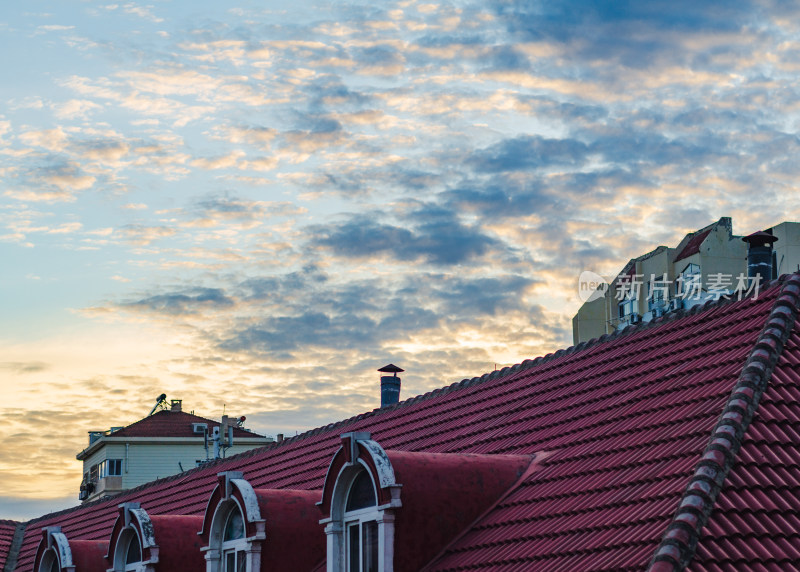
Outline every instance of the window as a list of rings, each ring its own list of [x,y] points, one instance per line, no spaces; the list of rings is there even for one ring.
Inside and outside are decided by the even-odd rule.
[[[664,306],[669,296],[669,282],[666,278],[666,275],[662,275],[660,278],[656,278],[655,275],[651,275],[651,280],[647,282],[648,290],[648,309],[660,308]]]
[[[676,284],[676,296],[683,298],[695,297],[699,295],[701,287],[700,281],[701,277],[700,268],[698,264],[690,263],[684,269],[675,280]]]
[[[327,572],[390,572],[393,568],[396,511],[402,507],[400,496],[402,487],[397,483],[390,459],[379,443],[373,441],[368,432],[350,432],[341,435],[342,445],[331,461],[323,489],[322,501],[318,504],[322,510],[323,517],[319,523],[325,525],[327,543]]]
[[[97,465],[97,478],[101,479],[110,476],[122,476],[122,459],[109,459],[101,462]]]
[[[61,572],[61,568],[59,562],[55,549],[48,549],[44,554],[40,565],[38,569],[39,572]]]
[[[118,549],[116,553],[114,569],[127,572],[136,572],[142,569],[142,560],[141,543],[137,532],[132,528],[127,528],[122,532]]]
[[[108,476],[122,476],[122,459],[108,459]]]
[[[222,547],[223,572],[246,572],[246,546],[244,521],[241,511],[235,506],[229,513],[225,523],[223,537]]]
[[[377,516],[375,512],[377,501],[373,484],[370,475],[366,470],[362,469],[355,478],[348,494],[344,519],[346,534],[347,552],[346,556],[348,572],[378,572],[379,548]]]

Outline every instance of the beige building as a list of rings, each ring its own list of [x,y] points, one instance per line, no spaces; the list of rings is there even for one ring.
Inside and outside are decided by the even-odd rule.
[[[573,343],[577,344],[641,321],[648,321],[678,308],[688,308],[742,289],[757,290],[764,278],[771,278],[800,269],[800,222],[785,222],[757,234],[769,243],[771,260],[769,277],[753,278],[748,272],[748,258],[751,248],[743,237],[732,234],[732,218],[724,217],[712,224],[687,235],[675,248],[660,246],[650,252],[630,260],[615,279],[606,284],[582,306],[573,318]]]
[[[80,488],[79,500],[87,501],[119,493],[157,479],[183,472],[218,456],[227,456],[272,443],[273,439],[255,433],[243,428],[243,417],[238,420],[224,416],[221,423],[182,411],[182,400],[172,400],[170,408],[158,411],[126,427],[114,427],[107,431],[89,431],[89,446],[75,457],[83,463],[83,478]]]

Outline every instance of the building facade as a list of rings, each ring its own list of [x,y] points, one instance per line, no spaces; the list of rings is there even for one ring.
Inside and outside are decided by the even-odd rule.
[[[255,433],[241,427],[239,423],[224,416],[221,423],[182,411],[182,400],[172,400],[170,408],[157,411],[137,422],[125,427],[116,427],[106,431],[89,431],[89,447],[77,454],[76,458],[83,462],[83,477],[80,487],[79,499],[84,502],[119,493],[157,479],[184,472],[210,461],[219,456],[228,456],[272,443],[273,439]]]
[[[758,282],[748,279],[748,246],[743,237],[732,234],[732,218],[724,217],[712,224],[687,235],[675,248],[660,246],[650,252],[630,260],[613,280],[603,285],[604,289],[584,303],[573,318],[573,344],[596,338],[641,321],[646,322],[667,312],[702,304],[709,300],[744,289],[760,288],[760,284],[783,274],[797,271],[800,267],[800,223],[785,222],[763,231],[774,236],[775,242],[771,244],[771,271],[769,276],[761,276]]]

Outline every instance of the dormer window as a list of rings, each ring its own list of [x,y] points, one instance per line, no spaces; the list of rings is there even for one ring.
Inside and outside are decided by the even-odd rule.
[[[205,553],[206,572],[259,572],[261,568],[261,553],[265,537],[265,521],[261,516],[258,497],[249,482],[244,479],[241,472],[229,471],[218,474],[218,486],[213,492],[207,506],[200,535],[207,544],[200,550]]]
[[[322,519],[327,537],[327,572],[390,572],[394,567],[394,529],[395,510],[400,507],[400,487],[395,481],[393,469],[386,453],[367,433],[349,433],[342,436],[343,446],[331,462],[323,491],[323,499],[320,505],[327,518]]]
[[[227,471],[217,474],[218,484],[211,493],[199,531],[200,552],[204,555],[206,572],[259,572],[263,570],[314,570],[325,557],[324,536],[318,528],[316,503],[320,497],[320,491],[281,489],[254,489],[239,471]],[[192,568],[193,572],[203,568]]]
[[[202,525],[202,518],[198,516],[182,515],[151,515],[135,501],[118,505],[119,515],[114,524],[108,544],[105,558],[111,565],[107,572],[161,572],[177,570],[201,570],[204,563],[197,540],[197,532]]]
[[[139,572],[142,568],[142,559],[141,542],[134,528],[129,528],[123,531],[119,543],[120,548],[115,557],[115,563],[114,570],[129,572]]]
[[[42,529],[42,538],[36,552],[33,565],[24,569],[36,572],[72,572],[76,571],[106,569],[107,541],[91,540],[75,540],[69,541],[59,526],[50,526]]]
[[[241,512],[238,506],[234,506],[230,511],[226,519],[223,536],[222,551],[223,572],[244,572],[247,570],[246,565],[246,556],[247,542],[245,538],[245,533],[244,520]]]
[[[347,572],[378,572],[379,546],[378,527],[378,519],[381,515],[376,511],[377,501],[374,485],[368,472],[363,468],[354,479],[349,491],[344,518],[345,534],[347,545]]]
[[[61,572],[61,569],[56,551],[52,548],[49,548],[44,554],[40,565],[37,572]]]

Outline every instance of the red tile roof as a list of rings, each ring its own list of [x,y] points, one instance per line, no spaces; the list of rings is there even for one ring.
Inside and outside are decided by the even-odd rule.
[[[710,570],[742,570],[758,561],[765,570],[800,570],[800,424],[800,328],[795,326],[761,400],[736,458],[736,462],[715,505],[713,513],[704,532],[689,570],[699,572]]]
[[[329,463],[340,445],[340,433],[367,430],[385,450],[457,453],[545,455],[540,467],[515,487],[496,506],[466,530],[431,563],[428,570],[645,570],[658,552],[653,570],[674,569],[674,560],[691,562],[691,570],[769,570],[797,560],[800,550],[800,457],[791,444],[800,431],[800,408],[797,404],[800,360],[800,339],[792,332],[800,298],[800,276],[792,276],[750,300],[714,303],[675,313],[575,347],[460,383],[334,424],[188,472],[32,522],[27,527],[18,570],[30,570],[42,526],[59,524],[70,539],[107,539],[120,502],[137,501],[152,515],[167,514],[202,515],[220,470],[240,470],[255,488],[322,489]],[[702,538],[698,536],[713,506],[717,507]],[[744,444],[737,454],[736,441],[744,434]]]
[[[193,431],[192,423],[204,423],[208,425],[209,432],[215,427],[220,425],[219,422],[181,411],[161,410],[153,414],[129,425],[108,435],[115,437],[198,437]],[[234,426],[234,437],[261,437],[263,436]]]
[[[696,232],[679,254],[675,257],[675,262],[681,260],[699,252],[700,247],[703,242],[710,233],[713,228],[708,228],[707,230]]]

